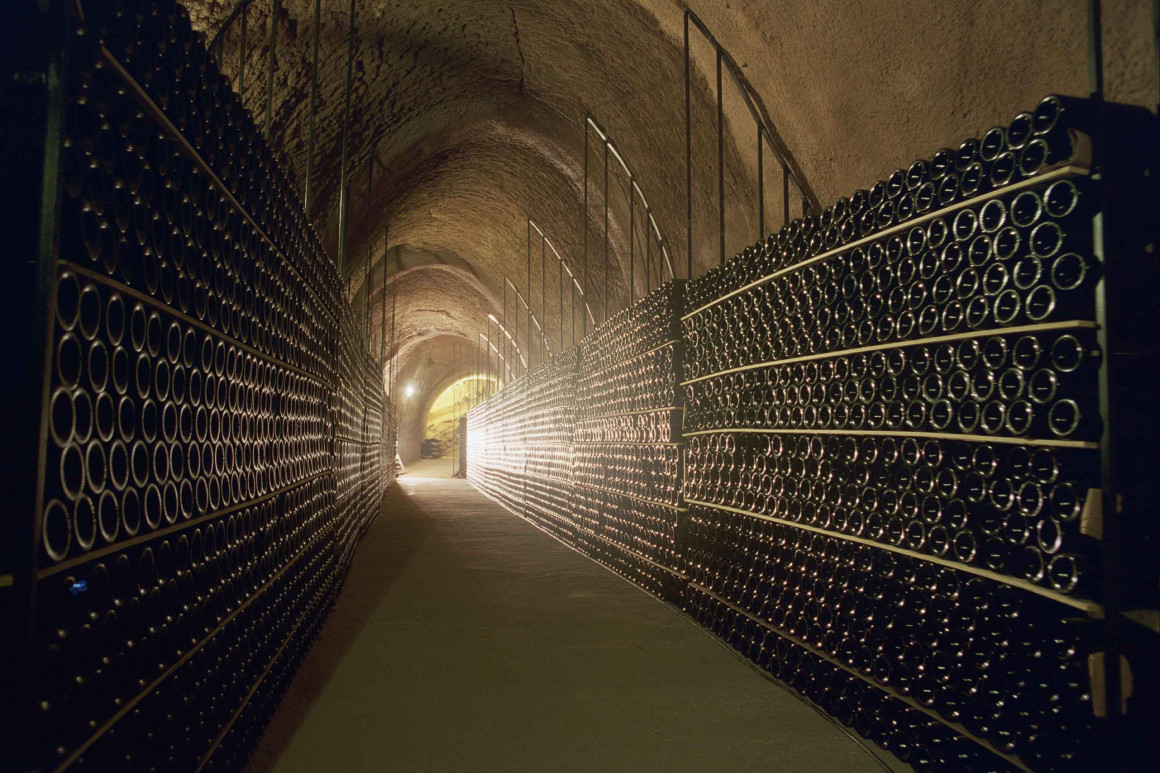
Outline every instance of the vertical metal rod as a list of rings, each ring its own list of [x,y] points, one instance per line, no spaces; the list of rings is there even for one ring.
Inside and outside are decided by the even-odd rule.
[[[787,226],[790,222],[789,186],[788,170],[784,160],[781,165],[782,173],[783,216],[782,226]]]
[[[546,282],[545,249],[546,237],[541,232],[541,302],[540,347],[540,361],[542,364],[545,360],[546,336],[547,332],[546,328],[548,323],[546,313]]]
[[[607,321],[608,317],[609,271],[609,209],[608,192],[609,188],[608,157],[608,142],[607,137],[604,141],[604,266],[604,277],[603,310],[602,322]]]
[[[459,451],[460,440],[459,435],[459,416],[461,384],[459,382],[458,375],[462,366],[462,349],[457,343],[454,347],[454,362],[453,371],[456,379],[453,383],[452,397],[453,403],[453,426],[452,439],[455,446],[453,453],[453,476],[457,474],[459,465],[461,461]]]
[[[312,51],[312,65],[311,88],[309,108],[307,158],[304,191],[304,210],[309,221],[311,205],[312,183],[312,175],[314,159],[315,139],[315,126],[317,107],[318,73],[318,66],[320,31],[320,14],[321,0],[315,0],[314,25]]]
[[[558,276],[558,310],[559,332],[559,347],[562,352],[564,349],[564,328],[563,305],[563,282],[564,268],[563,259],[559,257]]]
[[[1153,39],[1154,59],[1153,66],[1156,85],[1156,90],[1154,102],[1154,106],[1158,114],[1160,114],[1160,0],[1153,0]]]
[[[716,57],[717,116],[718,186],[718,199],[720,242],[720,263],[724,265],[726,258],[725,208],[724,193],[724,149],[723,126],[722,54],[718,47]]]
[[[398,356],[397,348],[396,327],[396,316],[397,294],[398,291],[397,286],[393,289],[392,296],[391,329],[391,345],[392,359],[390,372],[391,376],[391,401],[393,409],[397,412],[397,378],[395,374]]]
[[[633,176],[630,172],[629,177],[628,189],[630,208],[629,228],[630,244],[629,297],[629,306],[632,306],[634,302],[634,281],[635,245],[634,234],[635,224],[634,220],[635,210],[635,197],[633,193]]]
[[[271,130],[272,122],[274,70],[276,63],[276,43],[277,39],[276,32],[278,17],[280,13],[280,0],[272,0],[272,6],[270,24],[268,60],[265,127],[266,142],[271,142]]]
[[[1118,274],[1115,257],[1106,252],[1105,236],[1107,195],[1107,170],[1103,167],[1106,151],[1107,124],[1102,39],[1102,10],[1100,0],[1088,0],[1088,30],[1089,76],[1092,102],[1096,112],[1096,127],[1092,141],[1092,177],[1096,184],[1099,207],[1092,224],[1093,250],[1096,258],[1105,268],[1096,289],[1097,342],[1105,354],[1098,370],[1099,402],[1103,428],[1100,440],[1101,486],[1103,521],[1101,568],[1104,611],[1104,684],[1106,697],[1107,747],[1114,754],[1119,747],[1122,688],[1120,677],[1121,644],[1119,639],[1118,504],[1115,475],[1115,459],[1116,419],[1112,394],[1114,375],[1111,371],[1116,361],[1116,330],[1109,330],[1109,325],[1115,326],[1115,319],[1109,319],[1114,289],[1109,287]],[[1121,767],[1113,762],[1112,768]]]
[[[382,273],[381,308],[382,312],[380,342],[380,364],[381,368],[385,363],[386,299],[387,273],[387,257],[389,253],[389,220],[384,226],[384,256],[382,260]]]
[[[363,305],[363,332],[364,342],[369,336],[369,309],[370,291],[369,287],[370,275],[371,239],[370,223],[371,219],[371,209],[373,186],[374,150],[373,147],[368,161],[367,178],[366,211],[364,229],[366,242],[365,251],[365,264],[363,294],[364,298]]]
[[[686,8],[684,15],[684,63],[685,109],[686,169],[686,194],[687,268],[686,279],[692,279],[693,273],[692,197],[691,138],[691,97],[690,74],[689,9]]]
[[[246,36],[247,32],[248,6],[242,8],[240,33],[239,56],[238,93],[240,98],[244,98],[245,88]]]
[[[651,233],[648,225],[651,218],[651,209],[646,204],[645,235],[645,245],[646,249],[645,260],[645,277],[646,281],[645,294],[646,298],[651,291]],[[658,276],[658,286],[663,280]]]
[[[575,334],[575,285],[574,281],[569,281],[569,287],[570,305],[571,309],[570,314],[570,342],[571,346],[575,346],[576,341]]]
[[[543,232],[539,236],[539,361],[544,362],[544,335],[548,334],[548,297],[545,293],[546,285],[544,281],[544,242],[546,238]],[[531,290],[528,290],[528,302],[531,303]]]
[[[582,276],[582,285],[586,301],[588,289],[588,181],[589,174],[588,157],[588,146],[589,124],[586,116],[584,126],[584,156],[583,163],[584,177],[582,227],[582,261],[583,265]],[[582,313],[582,339],[587,336],[587,315]]]
[[[507,309],[506,296],[507,276],[505,274],[504,279],[503,304],[502,326],[503,340],[503,368],[500,375],[503,379],[503,383],[506,387],[507,381],[507,365],[508,361],[507,357],[508,351],[507,323],[506,314]]]
[[[356,0],[351,0],[349,16],[348,49],[344,96],[341,155],[339,215],[337,262],[339,273],[343,274],[345,267],[346,233],[348,214],[348,192],[347,187],[350,96],[353,73],[353,58],[356,24]]]
[[[757,130],[757,165],[758,187],[758,241],[765,239],[765,226],[764,222],[765,208],[764,169],[764,143],[763,128],[759,122],[755,122]]]

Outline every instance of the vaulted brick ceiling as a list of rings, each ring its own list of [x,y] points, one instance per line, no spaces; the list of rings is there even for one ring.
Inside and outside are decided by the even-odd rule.
[[[378,348],[385,270],[388,302],[396,294],[397,344],[390,354],[400,381],[417,387],[404,439],[412,448],[427,408],[444,386],[473,367],[470,357],[455,358],[456,347],[472,346],[488,312],[500,317],[505,275],[525,290],[527,217],[538,223],[578,274],[581,270],[585,114],[590,113],[615,139],[647,198],[681,276],[686,253],[684,96],[681,5],[673,0],[358,0],[349,137],[351,199],[346,268],[352,301],[361,314],[363,282],[370,256],[372,348]],[[1049,92],[1086,93],[1085,3],[1054,0],[943,2],[920,0],[696,0],[690,4],[737,61],[807,182],[823,205],[919,157],[1005,120]],[[322,0],[312,218],[336,253],[349,1]],[[281,0],[271,135],[303,180],[307,163],[315,0]],[[694,33],[693,112],[694,274],[718,261],[714,62],[709,45]],[[730,255],[757,238],[754,124],[726,78],[725,101],[727,248]],[[1106,47],[1119,53],[1108,75],[1112,96],[1146,105],[1151,95],[1150,4],[1133,0],[1106,0]],[[254,0],[247,23],[246,103],[263,123],[270,0]],[[595,142],[591,150],[588,280],[597,319],[603,287],[603,155]],[[610,311],[627,303],[628,221],[623,175],[614,175],[609,281]],[[190,0],[194,24],[212,38],[234,5],[230,0]],[[780,176],[768,155],[768,227],[780,225]],[[239,24],[223,36],[223,70],[237,81]],[[555,268],[548,268],[547,328],[559,335]],[[373,156],[375,166],[368,208],[366,167]],[[538,264],[531,297],[539,315]],[[646,289],[637,263],[634,292]]]

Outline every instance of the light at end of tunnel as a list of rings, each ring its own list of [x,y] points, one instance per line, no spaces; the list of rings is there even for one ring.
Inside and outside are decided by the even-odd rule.
[[[405,396],[409,398],[415,394],[415,388],[414,384],[408,384],[405,388]]]

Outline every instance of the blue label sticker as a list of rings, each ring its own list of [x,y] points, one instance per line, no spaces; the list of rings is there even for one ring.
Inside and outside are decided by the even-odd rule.
[[[74,597],[82,593],[87,592],[88,588],[87,580],[81,580],[71,584],[69,591]]]

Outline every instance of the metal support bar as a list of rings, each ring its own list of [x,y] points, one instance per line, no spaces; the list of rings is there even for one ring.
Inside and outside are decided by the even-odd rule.
[[[507,327],[506,310],[507,312],[506,292],[506,288],[508,281],[506,273],[504,277],[503,302],[503,309],[502,324],[505,334],[503,343],[504,351],[503,356],[505,367],[505,372],[501,372],[501,376],[506,387],[507,381],[506,376],[507,354],[507,337],[506,333]]]
[[[764,215],[765,217],[764,160],[763,135],[762,127],[758,123],[757,128],[757,165],[758,187],[758,240],[759,242],[765,238],[765,232]]]
[[[648,201],[639,185],[633,180],[630,185],[631,192],[639,198],[646,211],[650,212],[646,228],[651,227],[660,246],[659,258],[668,266],[671,278],[675,278],[675,271],[669,258],[667,246],[654,217],[651,214],[651,210]],[[586,137],[589,126],[606,145],[606,150],[616,160],[626,175],[633,175],[632,169],[616,147],[615,143],[612,139],[589,114],[586,118]]]
[[[238,91],[239,97],[244,97],[245,89],[245,68],[246,56],[245,52],[246,46],[247,25],[248,15],[248,5],[242,9],[241,20],[239,50],[239,62]]]
[[[684,15],[684,67],[685,89],[685,128],[686,150],[686,199],[687,265],[686,278],[691,280],[693,276],[692,196],[692,177],[691,154],[692,143],[691,134],[691,88],[689,30],[689,13],[687,9]]]
[[[276,31],[278,17],[280,13],[280,0],[272,0],[272,4],[270,24],[267,79],[265,130],[267,142],[271,141],[272,114],[273,108],[273,91],[274,71],[276,64],[276,46],[277,38]]]
[[[584,180],[583,187],[582,240],[583,288],[585,299],[588,287],[588,180],[589,176],[588,169],[588,147],[589,125],[586,118],[584,126],[584,148],[583,171]],[[587,334],[587,318],[585,315],[582,319],[582,340]]]
[[[545,360],[545,341],[547,321],[546,312],[546,282],[545,259],[545,237],[541,233],[541,308],[542,324],[540,327],[540,363],[542,364]]]
[[[630,172],[629,179],[629,189],[628,189],[630,209],[629,226],[630,255],[629,278],[629,306],[632,306],[634,302],[634,272],[635,254],[634,233],[635,225],[634,221],[635,209],[635,198],[633,194],[633,177]]]
[[[345,267],[346,235],[348,215],[348,192],[347,187],[350,99],[353,71],[353,58],[356,29],[356,0],[351,0],[350,6],[349,21],[347,63],[344,94],[341,158],[337,264],[340,275],[344,272]]]
[[[559,342],[560,350],[563,351],[564,347],[564,328],[563,305],[563,280],[564,268],[563,259],[557,255],[559,264],[558,269],[558,310],[559,332]]]
[[[380,342],[380,367],[385,366],[385,341],[386,319],[386,303],[387,271],[387,259],[389,248],[389,220],[384,226],[384,255],[382,263],[382,276],[381,307],[382,312]]]
[[[726,260],[726,249],[724,183],[725,176],[724,165],[723,94],[722,83],[722,52],[718,48],[716,56],[717,119],[717,153],[718,187],[719,231],[719,256],[720,264],[724,264]]]
[[[1099,264],[1104,266],[1103,275],[1096,286],[1097,341],[1104,354],[1098,372],[1100,411],[1103,419],[1100,444],[1102,510],[1103,514],[1101,551],[1102,599],[1105,611],[1103,637],[1107,747],[1114,756],[1120,747],[1122,696],[1120,657],[1121,648],[1120,635],[1118,505],[1115,456],[1116,417],[1112,389],[1116,346],[1114,320],[1110,320],[1111,296],[1115,288],[1108,286],[1118,274],[1114,265],[1116,256],[1106,251],[1104,214],[1107,209],[1107,170],[1103,167],[1106,154],[1107,118],[1103,61],[1101,0],[1088,0],[1088,29],[1089,77],[1092,103],[1096,113],[1096,127],[1092,141],[1092,178],[1095,182],[1100,205],[1092,223],[1093,252]],[[1121,767],[1113,762],[1111,768]]]
[[[645,242],[646,251],[645,256],[645,278],[646,280],[645,293],[646,298],[651,291],[651,241],[648,237],[647,227],[646,229]],[[646,206],[646,217],[651,217],[651,210]],[[658,280],[658,287],[663,280],[659,277]]]
[[[765,134],[766,140],[783,164],[790,165],[787,151],[777,135],[763,107],[759,109],[752,89],[742,75],[740,68],[704,23],[687,5],[684,10],[686,26],[691,21],[722,58],[724,66],[754,121]],[[792,173],[793,184],[799,195],[803,200],[803,215],[820,208],[817,198],[802,178],[801,172],[795,164]]]
[[[304,202],[303,207],[308,219],[310,218],[315,141],[315,126],[317,107],[319,45],[320,35],[320,16],[321,0],[315,0],[313,40],[312,47],[312,70],[309,109],[307,155],[304,191]]]
[[[396,331],[396,315],[397,293],[397,285],[392,292],[391,335],[391,342],[392,360],[390,372],[391,376],[391,399],[392,407],[397,410],[397,378],[395,374],[398,357]]]
[[[783,218],[783,225],[787,225],[790,221],[789,186],[789,175],[787,167],[784,162],[781,164],[782,174]]]
[[[609,182],[608,159],[609,144],[606,137],[604,143],[604,285],[602,322],[607,322],[608,316],[609,274],[609,209],[608,194]]]
[[[370,294],[369,287],[370,275],[371,239],[370,225],[373,184],[373,169],[375,157],[374,149],[372,147],[367,166],[367,180],[366,211],[364,228],[366,243],[365,249],[363,295],[363,330],[364,342],[369,336],[369,306]]]

